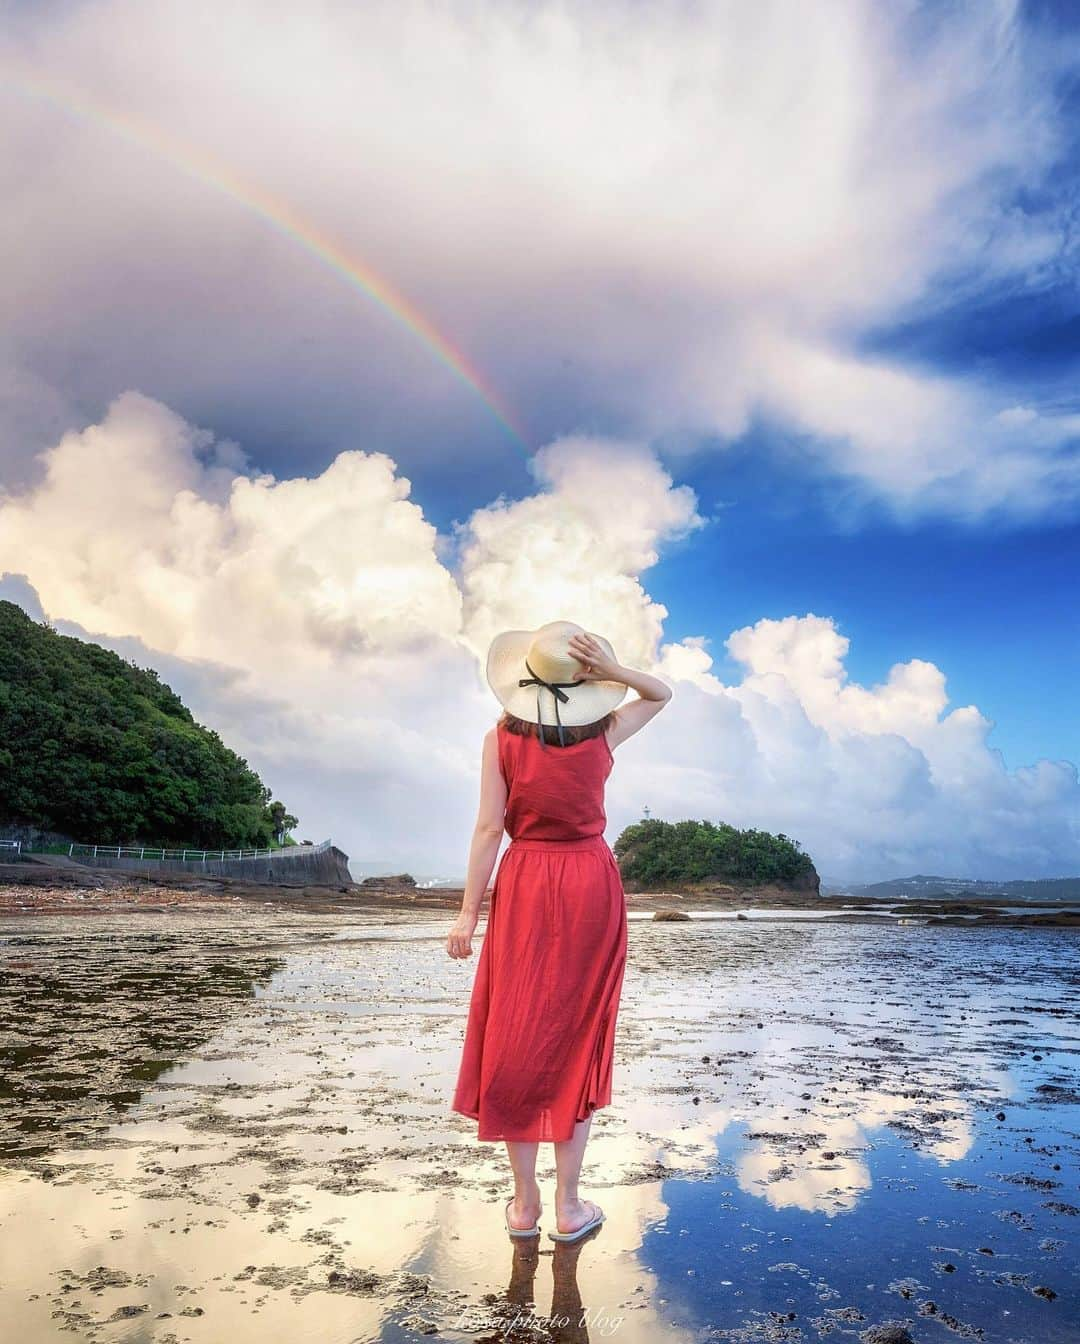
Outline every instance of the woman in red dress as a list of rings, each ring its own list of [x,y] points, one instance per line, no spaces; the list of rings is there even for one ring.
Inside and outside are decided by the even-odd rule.
[[[535,1174],[538,1142],[553,1142],[557,1175],[554,1241],[577,1240],[605,1218],[599,1206],[578,1196],[579,1175],[594,1110],[610,1103],[615,1029],[627,952],[626,901],[616,860],[605,840],[604,788],[616,746],[648,723],[670,699],[671,689],[657,678],[619,665],[609,642],[568,621],[555,621],[533,632],[511,631],[495,637],[487,661],[487,679],[506,712],[484,738],[480,806],[470,851],[462,910],[446,941],[450,957],[469,957],[480,906],[505,830],[512,838],[498,867],[473,985],[453,1110],[477,1120],[479,1141],[506,1141],[516,1194],[506,1207],[506,1225],[512,1236],[538,1235],[541,1200]],[[630,687],[640,698],[616,709]]]

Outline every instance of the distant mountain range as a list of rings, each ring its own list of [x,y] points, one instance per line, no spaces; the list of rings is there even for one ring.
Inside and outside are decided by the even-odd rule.
[[[999,881],[919,874],[875,883],[847,883],[821,878],[821,895],[846,894],[890,899],[995,896],[1006,898],[1016,903],[1076,903],[1080,898],[1080,877],[1055,879]],[[356,882],[371,876],[396,875],[402,871],[401,863],[351,863],[350,870]],[[450,877],[417,871],[412,873],[419,887],[464,887],[464,876]]]
[[[919,874],[913,876],[866,884],[822,881],[822,894],[846,894],[900,899],[909,898],[980,896],[1001,896],[1017,902],[1074,902],[1080,898],[1080,877],[1036,880],[995,881]]]

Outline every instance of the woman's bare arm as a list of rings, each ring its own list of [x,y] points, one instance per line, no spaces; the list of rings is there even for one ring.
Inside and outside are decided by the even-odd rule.
[[[667,684],[648,674],[632,669],[623,669],[617,679],[624,680],[627,685],[638,692],[639,698],[617,708],[614,712],[614,722],[605,735],[612,750],[643,727],[661,711],[671,698],[673,692]]]
[[[507,790],[499,765],[497,729],[493,728],[484,737],[481,768],[481,798],[470,847],[466,882],[461,911],[447,938],[447,952],[453,959],[472,955],[471,938],[478,922],[480,906],[489,881],[503,836]]]
[[[639,699],[619,707],[614,713],[615,721],[606,734],[609,746],[613,748],[647,724],[671,700],[672,690],[666,683],[656,677],[639,670],[627,668],[608,658],[600,644],[590,634],[572,635],[567,645],[572,655],[584,664],[584,671],[576,679],[588,681],[606,680],[622,682],[638,693]]]

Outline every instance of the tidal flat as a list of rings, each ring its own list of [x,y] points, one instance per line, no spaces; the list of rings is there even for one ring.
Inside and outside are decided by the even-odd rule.
[[[449,1111],[476,959],[451,961],[443,946],[451,914],[200,904],[165,910],[0,917],[0,1279],[6,1336],[31,1344],[55,1340],[341,1344],[380,1340],[856,1341],[877,1344],[958,1339],[1000,1344],[1080,1342],[1080,929],[845,923],[782,917],[657,922],[633,912],[615,1058],[613,1104],[594,1116],[581,1190],[604,1207],[607,1221],[578,1245],[553,1244],[553,1149],[541,1144],[542,1236],[515,1243],[506,1233],[502,1206],[512,1192],[503,1145],[478,1143],[475,1122]]]

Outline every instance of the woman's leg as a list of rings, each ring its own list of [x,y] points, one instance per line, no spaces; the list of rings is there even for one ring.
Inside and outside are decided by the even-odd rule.
[[[589,1136],[592,1117],[591,1113],[586,1120],[577,1122],[571,1139],[554,1143],[557,1177],[555,1207],[556,1230],[560,1232],[572,1232],[591,1220],[595,1216],[595,1208],[591,1201],[586,1202],[579,1199],[578,1186],[585,1147]]]
[[[506,1141],[508,1156],[514,1174],[515,1198],[509,1209],[508,1216],[510,1224],[514,1227],[523,1229],[535,1226],[541,1210],[541,1197],[535,1174],[538,1148],[538,1142]]]

